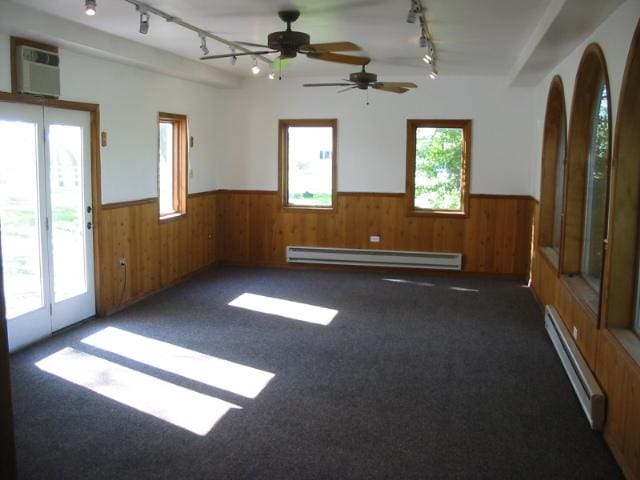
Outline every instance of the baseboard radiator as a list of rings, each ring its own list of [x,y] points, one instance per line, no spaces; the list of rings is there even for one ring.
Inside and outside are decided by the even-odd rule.
[[[566,371],[592,429],[602,431],[605,415],[605,398],[604,394],[561,319],[553,306],[547,305],[545,311],[545,325],[552,342]]]
[[[462,253],[456,253],[401,251],[358,249],[287,246],[286,256],[289,263],[305,263],[364,266],[391,267],[451,270],[461,270],[462,264]]]

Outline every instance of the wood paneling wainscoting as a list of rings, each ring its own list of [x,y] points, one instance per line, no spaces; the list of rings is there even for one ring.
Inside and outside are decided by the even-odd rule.
[[[463,272],[519,276],[525,277],[529,271],[531,240],[531,229],[534,200],[525,196],[471,195],[468,219],[431,216],[419,217],[406,215],[406,200],[404,194],[338,193],[335,211],[289,212],[281,209],[278,191],[219,191],[217,213],[219,233],[218,256],[220,261],[233,264],[286,266],[285,249],[287,245],[403,250],[463,252]],[[369,243],[369,235],[381,235],[380,243]]]
[[[95,231],[99,238],[99,259],[97,303],[98,315],[104,315],[119,309],[149,294],[172,285],[194,273],[204,269],[216,262],[216,192],[189,195],[187,202],[187,214],[170,221],[159,222],[157,199],[151,199],[103,205],[100,214],[100,222]],[[122,258],[126,260],[126,268],[119,265]]]
[[[571,283],[572,279],[565,276],[558,276],[555,268],[547,259],[541,250],[537,249],[533,255],[531,285],[534,293],[542,305],[550,304],[555,306],[570,332],[574,326],[579,330],[578,338],[575,342],[606,394],[607,413],[604,431],[604,437],[628,479],[640,480],[640,364],[626,351],[615,332],[598,325],[598,315],[590,306],[583,303]]]

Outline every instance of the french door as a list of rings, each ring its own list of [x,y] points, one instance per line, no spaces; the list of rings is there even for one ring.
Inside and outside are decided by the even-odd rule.
[[[14,350],[72,324],[95,315],[95,302],[93,260],[93,233],[91,221],[91,183],[90,114],[86,112],[28,105],[0,102],[0,226],[2,230],[2,249],[4,272],[4,291],[7,314],[7,326],[10,350]]]

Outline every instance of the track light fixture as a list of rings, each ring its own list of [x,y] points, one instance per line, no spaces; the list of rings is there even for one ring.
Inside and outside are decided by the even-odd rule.
[[[140,19],[139,32],[142,34],[147,34],[149,30],[150,15],[146,9],[142,7],[137,8],[140,12]]]
[[[429,76],[434,79],[438,76],[438,72],[435,67],[436,59],[436,52],[432,37],[426,17],[426,10],[422,4],[422,0],[410,0],[410,10],[407,18],[407,22],[412,23],[416,23],[416,20],[419,20],[419,46],[427,50],[422,59],[426,64],[431,66],[431,71],[429,72]]]
[[[274,80],[275,78],[275,71],[274,73],[273,71],[269,73],[268,77],[270,80]]]
[[[161,9],[155,7],[149,3],[152,0],[125,0],[123,1],[134,6],[140,15],[140,19],[139,30],[141,34],[147,34],[149,29],[150,17],[154,15],[159,17],[167,22],[194,33],[200,37],[201,41],[200,47],[205,57],[208,56],[209,52],[207,41],[209,40],[218,42],[230,48],[233,55],[231,58],[231,65],[235,64],[237,59],[235,53],[237,49],[240,53],[237,55],[254,55],[255,61],[259,60],[270,66],[274,62],[262,54],[255,54],[246,47],[235,43],[195,25],[185,21],[178,17]],[[96,0],[85,0],[85,10],[88,15],[94,15],[96,10]],[[163,2],[166,3],[177,3],[175,2]]]
[[[257,63],[257,60],[254,56],[253,61],[253,65],[251,69],[253,75],[256,75],[260,73],[260,68]]]
[[[417,18],[418,18],[418,15],[422,13],[422,7],[419,1],[417,0],[411,0],[411,5],[406,19],[407,23],[415,23]]]
[[[94,16],[96,13],[97,4],[96,6],[96,0],[85,0],[85,14],[89,16]]]
[[[204,34],[200,34],[201,43],[200,48],[202,52],[205,56],[209,54],[210,51],[209,50],[207,46],[207,42],[206,37]]]

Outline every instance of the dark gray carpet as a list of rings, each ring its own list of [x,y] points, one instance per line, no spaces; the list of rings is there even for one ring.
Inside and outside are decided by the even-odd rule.
[[[610,479],[623,478],[601,436],[591,431],[544,329],[542,315],[527,288],[517,281],[370,273],[229,268],[219,268],[152,297],[119,314],[82,325],[12,356],[12,369],[19,472],[22,479],[365,479],[461,478]],[[243,407],[229,412],[205,437],[198,436],[37,369],[33,364],[67,345]],[[159,370],[80,343],[81,339],[109,325],[276,374],[257,398],[249,399]],[[329,326],[316,325],[227,306],[228,302],[245,292],[287,299],[340,310]],[[407,282],[388,282],[384,278],[403,279]]]

